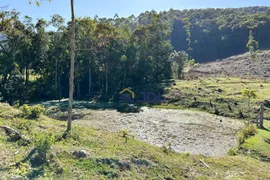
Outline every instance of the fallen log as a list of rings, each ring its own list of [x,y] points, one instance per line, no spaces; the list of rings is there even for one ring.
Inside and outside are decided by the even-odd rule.
[[[210,166],[207,164],[201,159],[200,158],[200,162],[205,166],[210,169]]]
[[[31,142],[31,140],[26,136],[20,133],[19,131],[8,126],[0,126],[0,128],[4,129],[6,134],[6,135],[15,137],[16,139],[20,139],[24,141],[28,144],[32,143]]]

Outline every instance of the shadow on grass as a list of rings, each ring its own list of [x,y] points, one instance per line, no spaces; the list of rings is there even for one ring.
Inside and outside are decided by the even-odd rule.
[[[32,149],[28,155],[22,160],[19,162],[24,163],[30,160],[32,156],[36,153],[36,148],[35,148],[33,149]]]
[[[269,132],[270,132],[270,130],[264,127],[264,128],[261,129]]]
[[[73,103],[73,108],[75,109],[75,113],[73,117],[73,119],[81,119],[86,114],[76,114],[76,109],[81,109],[104,110],[117,110],[118,112],[125,113],[136,113],[140,112],[141,107],[144,106],[150,106],[159,104],[161,103],[146,103],[148,102],[142,103],[122,103],[119,101],[120,91],[120,89],[118,94],[118,92],[113,94],[114,95],[104,97],[100,96],[94,100],[97,100],[95,101],[79,100],[75,100]],[[64,99],[66,100],[57,101],[59,100],[53,101],[49,101],[41,103],[41,104],[45,106],[47,110],[47,115],[54,114],[58,114],[59,120],[66,120],[67,118],[68,99]],[[135,93],[138,98],[142,98],[138,96],[143,92],[149,92],[158,93],[162,95],[164,92],[166,87],[170,86],[174,84],[174,81],[170,80],[171,81],[165,81],[161,83],[157,84],[148,84],[148,85],[131,88],[128,88]],[[112,98],[107,98],[110,97]]]
[[[270,126],[269,128],[264,127],[260,129],[270,132]],[[265,121],[266,121],[266,120],[265,119]]]
[[[27,163],[25,162],[30,161],[32,169],[28,175],[26,176],[30,179],[34,179],[36,178],[44,175],[44,163],[42,163],[38,162],[38,164],[34,159],[36,158],[32,158],[33,156],[36,152],[36,148],[32,149],[26,157],[20,161],[10,166],[20,167],[20,163]],[[0,169],[0,173],[2,171],[6,171],[11,167],[1,167]]]
[[[36,178],[44,175],[44,168],[45,170],[44,165],[40,166],[39,167],[34,169],[28,174],[28,178],[31,179],[35,179]]]

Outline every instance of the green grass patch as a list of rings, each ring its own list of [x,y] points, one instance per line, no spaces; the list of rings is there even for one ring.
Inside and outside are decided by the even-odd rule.
[[[243,145],[241,147],[243,152],[247,154],[249,154],[254,157],[261,160],[268,161],[270,162],[270,122],[266,120],[265,125],[265,129],[258,129],[256,134],[253,136],[247,139]]]

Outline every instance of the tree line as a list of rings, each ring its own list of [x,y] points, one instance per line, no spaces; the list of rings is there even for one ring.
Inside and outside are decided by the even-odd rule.
[[[75,19],[76,37],[75,77],[74,82],[75,97],[80,98],[97,95],[108,96],[119,92],[122,88],[160,82],[171,77],[171,64],[168,59],[170,54],[174,51],[168,37],[170,33],[167,26],[161,21],[158,14],[154,14],[151,23],[145,26],[141,26],[133,30],[126,24],[117,26],[118,17],[114,21],[110,23],[87,17]],[[69,88],[68,87],[71,51],[70,50],[71,28],[71,22],[65,24],[65,20],[60,15],[54,15],[49,22],[42,19],[40,19],[34,24],[31,17],[26,16],[23,21],[19,20],[17,12],[14,11],[10,12],[1,12],[7,18],[3,18],[7,23],[1,33],[1,49],[0,54],[1,62],[0,66],[1,82],[1,100],[12,104],[17,101],[23,103],[30,100],[53,99],[67,97]],[[56,30],[51,32],[45,29],[52,25]]]
[[[270,15],[270,10],[266,7],[254,7],[252,8],[228,9],[204,9],[179,11],[173,9],[158,13],[154,11],[143,13],[137,17],[133,16],[121,18],[116,14],[114,18],[84,17],[74,19],[76,39],[75,49],[76,53],[74,68],[74,94],[76,98],[88,98],[97,97],[109,99],[120,92],[123,88],[157,83],[170,78],[179,78],[184,65],[194,65],[194,59],[200,62],[224,57],[247,51],[246,44],[251,37],[259,41],[262,49],[270,46],[269,41],[270,35],[268,31]],[[49,21],[40,18],[35,24],[30,16],[25,16],[23,20],[19,20],[19,13],[15,11],[9,11],[1,10],[0,16],[0,100],[12,104],[16,102],[23,103],[38,100],[57,99],[68,97],[69,91],[70,64],[71,50],[70,41],[72,34],[71,22],[66,22],[64,18],[59,15],[53,15]]]

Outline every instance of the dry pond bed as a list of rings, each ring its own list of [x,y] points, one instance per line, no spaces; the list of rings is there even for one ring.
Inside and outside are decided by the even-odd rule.
[[[236,136],[238,130],[242,128],[244,124],[240,121],[224,117],[215,116],[207,113],[183,110],[158,109],[143,107],[141,113],[121,113],[114,110],[99,110],[79,109],[75,110],[80,114],[84,114],[83,118],[75,120],[74,123],[79,125],[92,127],[104,130],[115,132],[126,129],[130,130],[132,134],[134,134],[137,139],[156,146],[167,146],[169,143],[174,151],[183,153],[200,154],[212,156],[221,156],[226,155],[229,149],[237,145]]]

